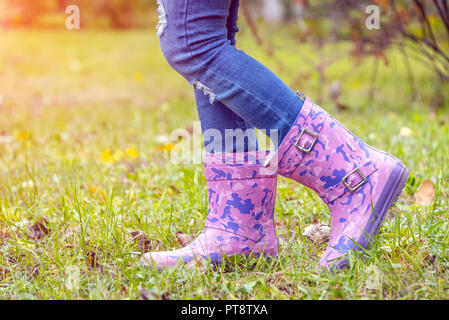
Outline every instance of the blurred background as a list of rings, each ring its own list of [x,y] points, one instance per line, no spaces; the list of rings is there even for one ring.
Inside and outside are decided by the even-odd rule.
[[[243,34],[247,34],[269,58],[276,66],[276,71],[288,74],[291,86],[305,85],[301,82],[316,77],[318,87],[315,98],[321,102],[327,95],[338,102],[342,89],[342,80],[331,77],[329,73],[333,66],[346,59],[351,58],[351,64],[343,78],[354,76],[358,67],[369,59],[371,76],[368,97],[372,99],[379,85],[379,67],[386,66],[394,73],[388,51],[394,50],[398,55],[398,63],[402,63],[406,70],[408,88],[404,88],[403,94],[415,100],[420,93],[417,87],[414,62],[418,62],[425,69],[432,72],[432,97],[427,101],[430,106],[437,109],[443,105],[446,97],[442,86],[449,81],[449,25],[448,2],[444,0],[416,0],[412,1],[400,0],[376,0],[368,1],[346,0],[325,0],[321,1],[301,0],[243,0],[241,5],[240,24]],[[156,0],[98,0],[94,1],[82,0],[42,0],[38,1],[16,0],[0,0],[0,27],[3,33],[9,30],[64,30],[67,17],[66,8],[72,4],[80,8],[80,25],[82,31],[97,31],[114,30],[118,32],[151,29],[157,24]],[[369,29],[366,24],[370,12],[366,11],[371,4],[379,7],[380,21],[380,29]],[[282,50],[295,51],[300,63],[292,68],[287,59],[282,58]],[[58,43],[54,43],[46,45],[49,50]],[[149,31],[148,38],[153,35]]]
[[[55,136],[58,143],[49,153],[49,159],[63,151],[64,158],[100,159],[98,154],[127,144],[150,150],[170,151],[173,144],[169,136],[174,129],[183,128],[193,132],[192,120],[197,120],[193,91],[183,78],[169,67],[161,53],[155,27],[158,21],[156,0],[39,0],[0,0],[0,135],[5,142],[18,136],[48,147]],[[266,65],[283,79],[293,90],[300,90],[333,112],[338,112],[349,119],[354,118],[354,130],[364,134],[375,144],[392,144],[402,152],[416,148],[412,142],[407,146],[389,138],[393,134],[412,135],[415,131],[445,128],[448,114],[449,84],[449,7],[447,0],[374,0],[370,1],[350,0],[242,0],[239,15],[240,32],[237,36],[237,46]],[[72,13],[66,9],[74,5],[79,8],[79,29],[66,28]],[[381,133],[368,125],[377,121],[384,126]],[[73,141],[80,141],[80,147]],[[379,20],[376,27],[377,12]]]

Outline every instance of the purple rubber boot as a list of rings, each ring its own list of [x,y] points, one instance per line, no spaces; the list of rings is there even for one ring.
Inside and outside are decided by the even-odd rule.
[[[257,257],[261,255],[274,256],[278,255],[278,242],[275,231],[274,218],[274,209],[276,193],[277,179],[277,174],[263,165],[268,152],[253,152],[237,154],[218,154],[206,156],[205,172],[208,189],[209,208],[204,230],[191,244],[178,250],[146,253],[140,263],[155,265],[159,268],[190,262],[193,258],[204,258],[216,265],[221,264],[223,256],[241,255]]]
[[[372,238],[378,230],[388,210],[398,198],[404,188],[409,172],[403,163],[387,153],[375,149],[362,141],[321,108],[313,103],[310,99],[299,93],[298,94],[305,102],[295,123],[281,144],[277,152],[266,164],[273,168],[277,166],[278,173],[296,181],[314,190],[328,206],[330,211],[332,231],[328,246],[320,261],[320,265],[327,269],[339,269],[349,266],[347,255],[351,250],[359,251],[370,246]]]

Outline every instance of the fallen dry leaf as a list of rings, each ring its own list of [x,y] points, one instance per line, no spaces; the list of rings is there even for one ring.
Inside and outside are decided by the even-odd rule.
[[[103,152],[101,155],[101,161],[104,163],[108,163],[112,164],[114,163],[114,159],[112,151],[109,149],[108,149],[104,151]]]
[[[415,196],[415,203],[419,205],[429,205],[433,203],[435,194],[433,183],[427,180],[425,180],[419,188]]]
[[[289,283],[278,287],[278,289],[288,295],[292,295],[296,291],[297,287],[294,283]]]
[[[340,111],[345,111],[349,110],[349,107],[346,105],[339,102],[336,102],[337,109]]]
[[[176,234],[176,238],[180,244],[184,247],[188,245],[192,242],[193,242],[194,238],[192,235],[189,235],[182,232],[177,232]]]
[[[39,264],[35,264],[32,268],[29,269],[29,276],[33,277],[31,278],[36,278],[39,274],[40,265]]]
[[[317,223],[313,223],[315,224],[310,225],[304,229],[303,236],[310,240],[311,241],[318,246],[329,241],[330,236],[331,232],[331,228],[329,226]]]
[[[91,251],[87,253],[86,257],[87,261],[89,267],[93,269],[98,269],[99,271],[103,271],[103,267],[99,264],[97,255],[96,251],[92,250]]]
[[[9,233],[5,232],[4,232],[0,230],[0,244],[2,244],[5,240],[10,238],[11,237]]]
[[[142,83],[144,79],[144,75],[140,72],[136,72],[133,76],[134,81],[137,83]]]
[[[146,252],[150,251],[150,246],[151,242],[148,238],[146,234],[143,233],[138,231],[133,231],[135,232],[131,232],[132,240],[136,242],[140,251]]]
[[[135,147],[131,147],[126,150],[126,152],[127,156],[132,159],[136,159],[140,156],[138,151]]]
[[[0,268],[0,281],[4,279],[7,274],[10,273],[10,270],[5,268]]]
[[[169,296],[168,293],[163,293],[163,294],[159,296],[155,294],[150,292],[147,289],[140,287],[139,286],[140,300],[169,300]]]
[[[284,272],[276,272],[266,278],[266,282],[269,283],[277,283],[282,280],[285,275]]]
[[[15,139],[17,141],[26,141],[31,139],[31,133],[29,131],[23,130],[16,134]]]
[[[36,240],[38,240],[42,239],[45,235],[49,234],[50,230],[47,226],[48,226],[48,220],[45,218],[41,218],[41,219],[34,224],[34,225],[29,227],[28,230],[28,235],[32,238]]]
[[[156,147],[157,150],[160,151],[168,151],[168,152],[172,151],[175,147],[175,145],[171,143],[166,143],[168,144],[163,144]]]
[[[141,301],[142,300],[157,300],[157,296],[155,294],[151,293],[146,289],[139,287],[139,292]]]
[[[426,256],[424,260],[427,264],[431,265],[435,265],[436,260],[437,262],[437,257],[434,255],[429,254],[429,255]]]
[[[101,202],[104,202],[106,198],[106,194],[104,190],[102,188],[91,185],[86,185],[86,188],[90,195],[94,198]]]

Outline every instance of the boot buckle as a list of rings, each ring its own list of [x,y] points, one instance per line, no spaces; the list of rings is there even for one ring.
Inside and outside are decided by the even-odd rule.
[[[309,154],[312,150],[318,139],[318,134],[315,133],[305,128],[302,131],[295,144],[295,147],[299,150],[307,154]],[[300,146],[299,144],[301,139],[304,135],[305,134],[306,134],[313,137],[314,139],[311,143],[309,147],[307,149],[304,144],[304,146]]]
[[[352,193],[358,190],[361,186],[367,182],[367,179],[360,169],[357,166],[357,168],[353,170],[344,177],[343,177],[342,181],[348,191]],[[361,179],[362,181],[355,186],[353,187],[352,188],[351,183],[352,181],[349,182],[347,181],[350,176],[354,174],[355,173],[357,173]]]

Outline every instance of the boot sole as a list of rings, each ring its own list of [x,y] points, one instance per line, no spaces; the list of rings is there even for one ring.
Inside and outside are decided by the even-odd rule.
[[[396,203],[404,188],[409,175],[409,170],[402,162],[398,161],[395,166],[390,175],[386,184],[387,188],[383,190],[381,195],[374,209],[378,216],[373,234],[377,234],[380,227],[385,218],[387,213],[392,206]]]

